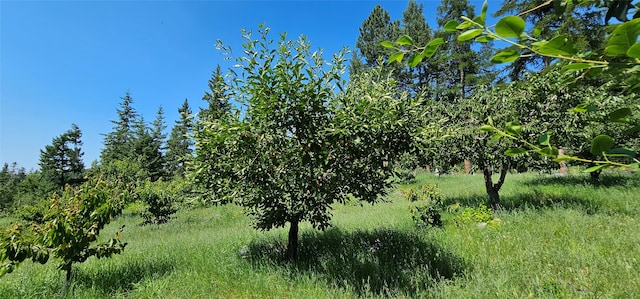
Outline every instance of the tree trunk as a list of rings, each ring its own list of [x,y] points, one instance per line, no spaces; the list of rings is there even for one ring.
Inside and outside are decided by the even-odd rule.
[[[464,160],[465,174],[468,175],[472,172],[471,171],[472,165],[470,160],[466,159]]]
[[[560,171],[559,169],[561,175],[568,175],[569,173],[569,169],[567,165],[566,161],[560,161],[559,163],[560,167]],[[558,149],[559,152],[558,156],[560,157],[564,155],[564,150],[562,149]]]
[[[298,253],[298,237],[299,225],[299,221],[297,218],[289,222],[291,223],[288,235],[288,243],[286,253],[286,255],[288,259],[293,261],[297,259]]]
[[[65,280],[63,285],[61,297],[65,297],[67,293],[70,283],[71,278],[72,264],[70,263],[68,264],[66,264],[63,268],[66,272]]]
[[[501,205],[500,199],[499,192],[505,180],[508,168],[506,165],[502,165],[500,171],[500,176],[497,182],[493,185],[492,176],[492,171],[490,166],[486,166],[483,168],[483,172],[486,190],[489,197],[491,207],[493,211],[500,209]]]

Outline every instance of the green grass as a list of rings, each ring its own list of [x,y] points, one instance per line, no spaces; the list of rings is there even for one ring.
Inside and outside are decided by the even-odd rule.
[[[499,227],[481,227],[475,224],[456,225],[445,214],[445,227],[437,229],[416,229],[400,190],[423,184],[437,184],[446,204],[460,203],[464,207],[475,207],[486,202],[481,176],[433,176],[421,173],[413,185],[402,185],[389,196],[389,202],[372,205],[347,204],[334,207],[333,227],[324,232],[318,232],[303,224],[299,262],[293,263],[282,260],[286,239],[286,229],[263,232],[252,230],[251,221],[234,205],[178,211],[175,219],[162,226],[139,226],[141,219],[126,213],[103,232],[103,237],[109,237],[124,223],[123,240],[129,243],[123,254],[100,260],[93,258],[75,268],[69,298],[390,298],[638,298],[640,294],[640,177],[620,174],[604,177],[600,184],[593,185],[583,176],[559,177],[532,175],[509,175],[501,193],[505,208],[494,215],[500,219]],[[0,278],[0,298],[36,298],[59,297],[64,277],[53,263],[42,265],[26,262],[17,271]]]

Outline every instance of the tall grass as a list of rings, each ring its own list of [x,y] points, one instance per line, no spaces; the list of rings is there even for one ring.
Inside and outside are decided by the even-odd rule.
[[[529,175],[509,175],[501,193],[505,209],[495,214],[501,221],[498,227],[481,227],[475,224],[457,225],[448,220],[443,228],[418,229],[413,225],[406,201],[401,197],[401,191],[413,185],[403,185],[389,195],[389,202],[372,205],[347,204],[335,206],[333,227],[324,232],[318,232],[307,226],[302,227],[299,261],[290,263],[282,258],[286,240],[286,228],[265,232],[255,231],[240,208],[232,205],[179,211],[175,219],[161,226],[139,226],[140,218],[126,213],[102,232],[105,237],[110,236],[122,225],[126,225],[122,238],[129,243],[123,254],[107,259],[91,259],[75,268],[69,298],[369,298],[407,297],[430,298],[551,298],[594,297],[631,298],[640,297],[640,194],[640,177],[628,175],[611,175],[595,185],[583,176],[554,177]],[[64,275],[52,263],[45,265],[25,263],[17,271],[0,278],[0,298],[59,298]],[[474,207],[486,202],[481,176],[434,176],[421,173],[414,184],[437,184],[446,203]]]

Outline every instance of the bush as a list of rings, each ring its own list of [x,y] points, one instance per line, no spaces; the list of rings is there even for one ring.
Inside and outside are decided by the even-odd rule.
[[[437,185],[429,186],[431,185],[423,185],[419,188],[412,188],[405,192],[405,198],[411,202],[410,209],[413,221],[415,222],[418,227],[441,227],[443,224],[441,217],[441,213],[443,209],[442,198],[437,188]]]

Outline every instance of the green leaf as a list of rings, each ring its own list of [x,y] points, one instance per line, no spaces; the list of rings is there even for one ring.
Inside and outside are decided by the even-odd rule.
[[[515,156],[520,154],[528,152],[526,151],[528,150],[521,148],[509,148],[509,149],[505,151],[505,155],[510,156]]]
[[[420,55],[424,57],[429,58],[433,56],[441,44],[445,42],[443,38],[436,38],[438,39],[431,40],[425,47]]]
[[[555,147],[546,147],[536,151],[540,154],[544,156],[553,157],[557,157],[559,154],[559,150]]]
[[[396,52],[390,56],[388,60],[388,64],[392,63],[393,62],[402,62],[404,55],[404,53],[402,52]]]
[[[494,123],[492,117],[489,116],[487,119],[488,124],[492,126],[494,126]]]
[[[584,103],[582,104],[580,104],[574,108],[568,110],[569,112],[582,113],[591,112],[596,111],[596,107],[592,105]]]
[[[630,157],[632,158],[636,156],[638,154],[634,151],[626,148],[616,148],[606,152],[606,155],[612,157]]]
[[[483,26],[486,19],[486,15],[488,8],[488,0],[485,0],[482,6],[480,17],[482,20],[482,21]]]
[[[430,47],[439,46],[441,44],[445,43],[445,40],[442,38],[437,38],[432,40],[428,43],[427,43],[426,47]]]
[[[383,41],[382,43],[381,41],[381,46],[385,48],[389,48],[396,49],[395,45],[391,42],[387,41]]]
[[[474,24],[469,21],[465,21],[461,23],[454,28],[458,30],[466,29],[472,26]]]
[[[550,137],[551,133],[549,132],[546,133],[540,136],[538,140],[540,145],[547,146],[551,145],[550,144]]]
[[[571,56],[577,52],[573,47],[573,43],[569,40],[568,35],[564,34],[556,37],[548,41],[541,41],[533,43],[533,49],[537,51],[542,55],[554,55]]]
[[[602,134],[596,137],[592,140],[592,144],[590,152],[595,155],[602,155],[603,152],[606,152],[613,148],[614,144],[614,140],[610,137],[607,135]]]
[[[456,27],[460,24],[458,22],[454,20],[450,20],[443,26],[443,30],[447,32],[453,32],[457,31]]]
[[[406,35],[402,35],[396,42],[396,44],[401,45],[413,45],[414,43],[410,36]]]
[[[497,133],[494,134],[489,138],[494,139],[499,139],[505,136],[502,132]]]
[[[632,112],[630,108],[621,108],[608,114],[608,120],[614,122],[627,122],[623,119],[632,114]]]
[[[519,58],[521,54],[516,51],[512,50],[506,50],[508,51],[503,51],[496,54],[492,57],[491,62],[494,63],[506,63],[511,62]]]
[[[480,42],[485,43],[494,41],[495,39],[494,37],[486,35],[484,35],[477,38],[476,39],[477,42]]]
[[[593,67],[593,65],[588,63],[572,63],[562,67],[562,70],[565,71],[573,71],[580,70]]]
[[[518,136],[521,134],[522,126],[516,121],[512,121],[514,122],[507,122],[506,126],[505,127],[505,131],[509,134],[513,136]]]
[[[618,25],[610,35],[607,41],[607,45],[605,49],[605,54],[608,56],[615,56],[626,55],[628,50],[635,44],[637,43],[638,36],[640,33],[640,19],[634,19],[634,20]],[[634,49],[631,54],[635,53]]]
[[[484,29],[470,29],[472,30],[468,30],[460,34],[457,39],[459,41],[467,41],[472,39],[476,37],[481,34],[482,34],[483,30]]]
[[[541,34],[542,31],[540,27],[535,27],[532,34],[534,36],[532,37],[538,38]]]
[[[640,42],[637,42],[631,46],[626,52],[627,56],[634,58],[640,58]]]
[[[628,165],[630,167],[628,168],[636,169],[640,169],[640,165],[637,163],[633,163]]]
[[[607,164],[600,164],[602,165],[598,165],[591,167],[590,167],[582,171],[582,172],[587,173],[593,172],[604,169],[605,168],[610,166]]]
[[[640,124],[637,125],[624,131],[624,134],[627,135],[634,135],[636,133],[640,132]]]
[[[491,132],[495,130],[493,126],[489,125],[484,125],[480,127],[480,130],[484,132]]]
[[[423,59],[424,57],[422,54],[419,54],[411,56],[408,62],[408,66],[414,68],[412,67],[416,67]]]
[[[525,22],[522,18],[515,16],[508,16],[500,19],[497,23],[495,29],[496,33],[501,37],[506,38],[519,38],[524,31],[525,26]]]

